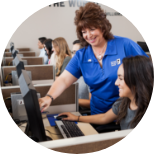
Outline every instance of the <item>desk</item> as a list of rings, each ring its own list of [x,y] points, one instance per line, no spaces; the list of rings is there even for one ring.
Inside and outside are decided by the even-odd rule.
[[[32,84],[34,85],[39,84],[51,84],[55,81],[52,79],[48,79],[50,80],[32,80]]]
[[[46,131],[46,135],[50,137],[54,140],[63,139],[63,137],[59,131],[60,130],[56,127],[54,127],[50,126],[50,124],[46,116],[46,114],[42,114],[43,121],[45,129],[46,130],[49,130],[47,131]],[[77,124],[80,129],[84,134],[85,136],[97,134],[99,133],[88,123],[78,122],[78,124]],[[26,125],[26,124],[24,124],[19,127],[24,133]],[[78,112],[71,112],[74,114],[78,116],[81,114]],[[53,135],[56,134],[58,135]],[[50,132],[52,133],[49,133]]]
[[[32,80],[32,84],[35,85],[43,85],[41,84],[46,85],[47,84],[48,86],[48,84],[52,85],[54,81],[55,80],[51,79],[49,80]],[[17,85],[12,85],[12,83],[3,84],[6,86],[19,86]]]

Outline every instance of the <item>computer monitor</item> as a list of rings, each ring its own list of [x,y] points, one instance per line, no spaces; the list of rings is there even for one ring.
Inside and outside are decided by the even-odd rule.
[[[24,64],[21,59],[19,55],[16,55],[15,59],[13,61],[14,65],[15,64],[17,72],[18,78],[19,78],[21,74],[21,70],[22,70],[26,69],[24,68]]]
[[[14,43],[12,42],[11,41],[10,46],[9,52],[11,52],[12,53],[14,49]]]
[[[11,71],[12,77],[12,85],[19,85],[18,77],[17,72],[18,71]],[[28,77],[29,75],[30,80],[32,80],[32,78],[31,71],[27,71]]]
[[[19,50],[13,50],[12,52],[12,56],[15,60],[16,55],[19,53]]]
[[[19,78],[19,83],[21,92],[24,102],[27,114],[28,120],[28,127],[27,125],[25,133],[29,136],[29,131],[31,135],[30,137],[36,142],[47,141],[48,139],[49,138],[45,135],[45,131],[42,119],[41,113],[37,96],[37,93],[31,81],[28,76],[26,71],[24,70],[22,70],[22,73]]]
[[[149,49],[146,43],[147,42],[143,42],[137,41],[137,44],[141,47],[144,52],[149,52]]]
[[[18,119],[22,121],[23,120],[28,120],[26,111],[23,98],[22,99],[22,94],[19,92],[15,92],[11,93],[11,99],[12,113],[13,119]],[[41,97],[40,93],[37,93],[37,98],[39,99]]]

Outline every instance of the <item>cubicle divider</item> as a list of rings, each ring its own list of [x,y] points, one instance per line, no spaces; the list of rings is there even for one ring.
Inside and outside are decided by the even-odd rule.
[[[0,67],[0,85],[2,88],[3,84],[2,75],[2,71]]]
[[[72,112],[78,111],[78,101],[77,97],[78,91],[78,83],[74,83],[76,84],[73,84],[62,93],[59,97],[54,100],[48,110],[47,110],[48,112],[53,114],[63,112],[69,111]],[[8,87],[1,87],[2,94],[5,104],[7,108],[7,109],[11,108],[11,100],[5,98],[9,98],[11,95],[11,93],[19,93],[20,91],[20,87],[18,86],[12,86]],[[38,93],[40,93],[41,97],[44,97],[47,93],[52,85],[52,84],[44,84],[40,85],[34,85],[35,88]]]
[[[24,52],[19,52],[19,54],[23,54],[24,57],[35,56],[36,56],[36,53],[34,52],[28,52],[22,51]],[[4,55],[4,57],[12,57],[12,53],[10,52],[5,52]]]
[[[2,127],[2,92],[1,87],[3,86],[2,73],[2,67],[0,65],[0,127]]]
[[[26,60],[27,61],[27,65],[43,65],[44,63],[43,57],[21,57],[21,60]],[[12,65],[13,57],[4,57],[4,59],[5,63],[4,61],[5,65],[4,63],[3,66],[12,66],[13,64]]]
[[[53,80],[55,75],[54,74],[55,70],[54,72],[54,66],[50,65],[25,65],[25,70],[30,71],[31,71],[32,80],[51,80],[51,79]],[[2,69],[3,77],[3,81],[4,81],[7,75],[11,73],[11,72],[16,70],[16,67],[14,66],[3,66]]]
[[[17,48],[17,50],[22,51],[24,51],[29,52],[30,50],[30,48]],[[5,48],[5,52],[8,52],[9,51],[8,47],[6,50]]]
[[[5,66],[5,60],[4,56],[2,57],[1,66]]]

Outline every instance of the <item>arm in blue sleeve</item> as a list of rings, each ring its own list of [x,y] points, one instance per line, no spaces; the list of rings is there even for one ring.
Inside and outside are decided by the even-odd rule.
[[[74,77],[79,78],[81,75],[82,77],[82,75],[80,67],[80,63],[77,52],[72,59],[71,59],[66,68],[67,71],[71,73]]]
[[[125,48],[126,57],[127,56],[135,56],[140,55],[147,56],[148,58],[148,56],[142,49],[138,44],[133,41],[129,39],[126,39],[124,44]]]

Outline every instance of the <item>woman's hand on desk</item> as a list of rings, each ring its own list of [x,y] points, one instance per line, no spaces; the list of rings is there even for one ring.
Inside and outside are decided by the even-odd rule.
[[[50,106],[51,102],[51,98],[47,96],[45,97],[39,98],[39,104],[41,111],[42,112],[43,112]]]
[[[62,120],[74,121],[78,121],[78,116],[71,114],[73,113],[67,112],[65,112],[60,114],[57,116],[66,115],[67,115],[67,118],[63,118]]]

